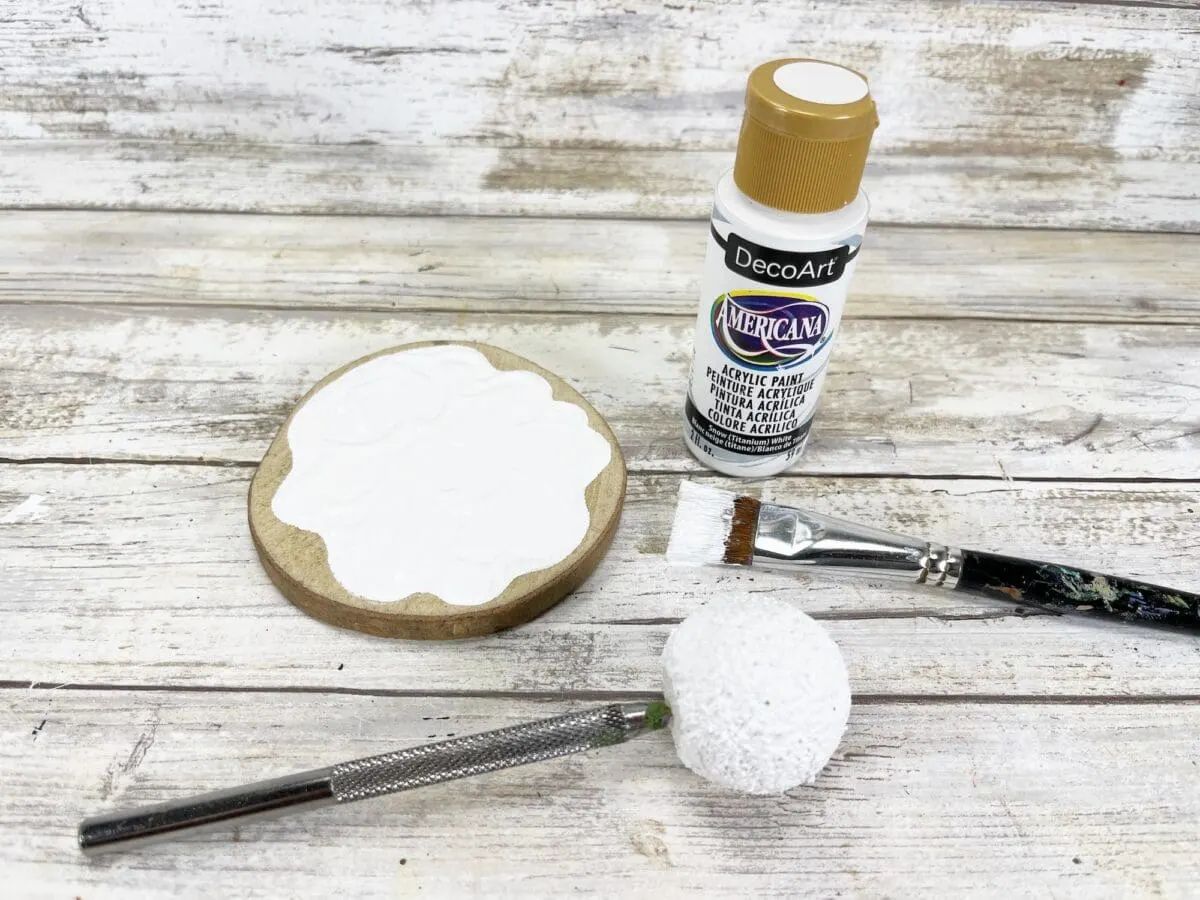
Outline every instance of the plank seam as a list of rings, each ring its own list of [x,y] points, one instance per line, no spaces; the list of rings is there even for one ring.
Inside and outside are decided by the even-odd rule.
[[[225,460],[201,458],[175,457],[147,458],[130,458],[87,456],[83,457],[52,456],[23,458],[9,457],[0,457],[0,465],[28,466],[51,465],[69,465],[90,466],[111,465],[122,466],[161,466],[229,468],[257,468],[260,462],[247,460]]]
[[[401,699],[478,699],[585,702],[630,702],[651,699],[658,695],[650,691],[580,690],[560,691],[533,691],[421,690],[327,687],[289,685],[285,686],[144,685],[107,683],[57,683],[15,680],[0,681],[0,690],[44,691],[48,693],[57,690],[98,693],[265,694],[290,694],[375,697]],[[858,705],[912,704],[917,705],[1130,705],[1166,704],[1185,705],[1200,703],[1200,694],[1158,695],[1090,695],[1070,694],[1050,695],[865,693],[854,695],[853,702]]]
[[[1115,7],[1124,7],[1179,10],[1196,9],[1200,4],[1195,0],[1176,0],[1172,2],[1168,0],[1076,0],[1072,3],[1061,3],[1056,0],[1051,0],[1044,5],[1053,6],[1064,6],[1068,7],[1080,5]]]
[[[202,208],[161,206],[88,204],[70,205],[42,204],[0,204],[0,212],[76,213],[81,212],[146,214],[232,216],[270,216],[296,218],[427,219],[451,218],[516,220],[531,219],[554,221],[569,219],[609,222],[707,222],[708,214],[693,217],[661,216],[631,217],[627,215],[612,216],[601,213],[572,213],[564,215],[541,213],[531,216],[517,214],[477,213],[464,210],[441,214],[422,212],[390,214],[339,210],[298,212],[279,209],[248,210],[213,207]],[[960,223],[933,219],[919,222],[895,221],[875,218],[871,226],[901,229],[939,229],[973,231],[1005,231],[1020,232],[1043,231],[1112,234],[1138,234],[1190,236],[1200,236],[1200,230],[1152,226],[1138,229],[1114,227],[1108,228],[1073,225],[1056,226],[1042,222],[1025,226]],[[556,150],[561,148],[532,146],[524,149]],[[179,146],[173,142],[162,141],[163,146]],[[9,139],[8,145],[18,143],[20,139]]]
[[[706,224],[709,220],[708,215],[692,217],[647,215],[643,217],[633,217],[627,214],[592,214],[574,213],[560,216],[544,213],[529,215],[514,213],[441,213],[419,212],[410,213],[332,212],[280,212],[253,210],[200,209],[189,207],[113,207],[62,205],[0,205],[0,213],[52,213],[73,214],[99,212],[126,213],[132,216],[224,216],[301,219],[306,218],[317,220],[327,218],[375,220],[428,220],[459,219],[540,222],[551,223],[572,219],[636,226],[642,224]],[[1010,232],[1024,234],[1040,231],[1059,233],[1074,232],[1081,234],[1175,236],[1200,238],[1200,232],[1192,230],[1168,230],[1139,228],[1091,228],[1080,226],[1059,226],[1043,224],[1025,226],[946,223],[870,220],[870,230],[932,230],[986,232]],[[1195,1],[1200,9],[1200,0]]]
[[[120,302],[86,299],[47,303],[40,301],[0,299],[0,308],[16,307],[25,308],[34,307],[52,309],[58,306],[108,310],[201,310],[215,312],[239,311],[260,312],[285,312],[298,315],[313,314],[381,315],[393,313],[450,315],[464,313],[487,316],[584,319],[610,316],[626,318],[695,321],[695,312],[673,312],[630,310],[589,312],[576,310],[532,309],[508,312],[493,309],[481,310],[473,304],[436,306],[396,306],[340,304],[297,304],[261,302],[239,303],[200,301],[136,301]],[[1094,325],[1127,328],[1170,327],[1194,327],[1200,324],[1194,317],[1158,318],[1145,321],[1110,317],[1066,316],[1057,318],[996,315],[984,313],[972,316],[952,315],[855,315],[851,312],[845,318],[850,321],[875,323],[918,322],[956,323],[1001,322],[1042,325]],[[512,296],[487,297],[487,302],[498,303],[523,301],[527,298]]]
[[[1057,475],[1053,476],[946,473],[900,473],[847,471],[821,472],[794,471],[774,476],[778,480],[803,479],[839,480],[844,479],[874,480],[976,481],[1001,482],[1016,484],[1026,483],[1184,485],[1200,484],[1200,473],[1194,476],[1121,476]],[[259,460],[170,457],[129,458],[92,456],[80,457],[58,456],[0,457],[0,465],[25,466],[58,465],[100,466],[174,466],[184,468],[257,468]],[[706,470],[641,468],[630,464],[627,469],[629,475],[695,477],[712,475]]]

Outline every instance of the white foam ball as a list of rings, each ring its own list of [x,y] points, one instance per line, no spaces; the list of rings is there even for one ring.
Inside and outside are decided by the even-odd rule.
[[[672,711],[671,727],[679,758],[690,770],[723,787],[750,794],[777,794],[814,780],[840,744],[848,720],[851,698],[847,670],[837,645],[817,622],[783,601],[745,597],[718,601],[688,617],[670,636],[663,651],[664,695]]]

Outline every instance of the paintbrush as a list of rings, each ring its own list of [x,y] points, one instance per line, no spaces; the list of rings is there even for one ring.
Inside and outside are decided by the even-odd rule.
[[[1053,611],[1128,622],[1163,625],[1200,631],[1200,595],[1070,566],[953,547],[873,528],[811,512],[685,481],[680,484],[679,501],[666,554],[671,564],[750,566],[796,572],[811,567],[898,578]]]

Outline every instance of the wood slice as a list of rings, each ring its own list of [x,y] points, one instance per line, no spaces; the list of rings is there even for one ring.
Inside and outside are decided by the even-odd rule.
[[[328,375],[303,397],[278,432],[258,468],[249,490],[249,527],[261,561],[271,580],[293,604],[315,617],[335,625],[381,636],[422,639],[445,639],[478,636],[513,627],[540,615],[580,585],[595,568],[612,541],[619,521],[626,488],[626,468],[619,444],[605,420],[579,393],[554,374],[517,355],[493,346],[471,342],[433,341],[403,345],[358,359]],[[320,536],[278,520],[271,509],[274,496],[293,465],[287,434],[294,416],[316,393],[349,370],[378,357],[416,348],[448,344],[470,347],[483,354],[495,368],[506,371],[523,370],[538,374],[550,384],[554,398],[583,408],[592,429],[602,436],[611,448],[611,460],[586,488],[585,497],[591,521],[582,541],[571,554],[553,566],[515,577],[501,594],[487,603],[471,606],[452,606],[431,593],[414,593],[396,602],[380,603],[353,594],[338,582],[329,567],[325,544]]]

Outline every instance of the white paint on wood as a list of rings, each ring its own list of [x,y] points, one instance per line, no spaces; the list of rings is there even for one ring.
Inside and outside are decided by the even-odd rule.
[[[480,340],[511,350],[561,375],[593,403],[614,428],[632,470],[699,470],[681,442],[681,408],[691,352],[692,324],[687,318],[405,313],[398,314],[168,310],[83,309],[60,305],[0,309],[0,342],[5,348],[11,389],[0,395],[0,457],[201,458],[255,463],[297,399],[328,372],[367,353],[406,342],[439,338]],[[1194,376],[1200,328],[1163,326],[858,320],[846,323],[834,355],[811,443],[798,472],[1011,476],[1196,477],[1200,471],[1200,387]]]
[[[339,630],[307,617],[279,595],[259,567],[244,519],[249,470],[188,466],[35,466],[4,466],[0,484],[20,495],[53,487],[56,499],[46,520],[4,526],[5,565],[0,586],[7,612],[0,643],[6,679],[44,683],[347,688],[410,692],[471,691],[571,692],[656,690],[659,654],[672,625],[713,598],[748,592],[783,599],[824,620],[846,656],[855,692],[863,694],[1087,696],[1200,695],[1200,646],[1195,635],[1045,616],[1021,619],[1010,605],[939,591],[821,574],[796,578],[772,572],[668,568],[662,558],[675,502],[676,476],[634,477],[615,544],[591,578],[574,594],[535,622],[501,634],[464,642],[403,642]],[[1058,560],[1200,590],[1200,564],[1193,553],[1200,493],[1195,485],[1075,484],[787,478],[766,482],[766,496],[970,547]]]
[[[670,4],[641,0],[523,4],[457,3],[290,2],[53,0],[17,9],[0,32],[4,90],[0,94],[0,135],[10,140],[0,172],[0,202],[9,207],[50,205],[276,211],[599,213],[702,216],[716,172],[728,165],[737,133],[746,75],[755,63],[786,54],[831,59],[867,73],[882,114],[867,183],[880,221],[1168,228],[1196,228],[1198,76],[1194,10],[1123,4],[992,3],[948,5],[924,0],[899,6],[862,0],[810,3],[799,16],[789,5],[717,0]]]
[[[30,462],[0,467],[0,595],[5,603],[0,866],[18,896],[560,895],[581,888],[600,896],[866,894],[1187,896],[1196,879],[1195,704],[1200,688],[1194,637],[1048,617],[1020,619],[1007,604],[861,582],[713,570],[674,572],[661,564],[678,475],[637,475],[613,549],[588,584],[540,620],[508,633],[462,644],[399,643],[337,630],[306,617],[280,597],[258,568],[244,522],[248,468],[157,464],[167,459],[254,462],[300,393],[332,368],[375,348],[434,336],[489,339],[564,373],[612,420],[636,470],[695,471],[677,431],[703,228],[698,222],[294,218],[82,214],[0,216],[0,454]],[[869,72],[884,117],[867,177],[876,223],[1195,230],[1200,166],[1195,4],[813,3],[798,17],[785,3],[418,4],[54,1],[7,10],[0,34],[0,206],[407,214],[705,216],[715,176],[730,163],[745,72],[755,60],[787,52],[834,57]],[[805,473],[763,484],[765,495],[984,549],[1051,557],[1196,590],[1196,483],[1013,483],[995,477],[1198,478],[1194,238],[959,230],[873,228]],[[658,653],[674,622],[714,596],[741,590],[787,598],[823,619],[844,650],[860,698],[843,751],[817,788],[769,804],[721,795],[681,769],[661,740],[86,865],[70,839],[80,816],[546,715],[591,693],[656,691]],[[133,465],[65,466],[33,462],[49,456],[132,459]],[[845,472],[989,476],[993,480],[833,477]],[[26,689],[17,680],[150,690]],[[1001,695],[1025,702],[962,703],[962,695]],[[493,695],[562,693],[551,703]],[[422,697],[449,690],[493,697]]]
[[[690,221],[525,219],[501,223],[486,218],[328,217],[0,211],[0,302],[213,305],[389,311],[574,312],[696,314],[707,223]],[[1200,280],[1200,236],[1089,232],[870,227],[845,314],[849,318],[967,318],[1176,323],[1200,323],[1195,293]]]
[[[732,165],[732,152],[595,149],[320,145],[247,145],[210,142],[96,142],[57,140],[9,143],[0,157],[0,209],[174,210],[303,214],[703,218],[711,211],[712,189],[721,173]],[[1097,161],[1032,155],[882,156],[869,161],[864,181],[876,223],[945,226],[1193,231],[1200,229],[1195,200],[1200,164],[1152,157]]]
[[[921,1],[898,8],[862,0],[813,3],[802,17],[786,6],[700,0],[677,9],[644,0],[576,5],[566,0],[527,4],[399,2],[382,7],[367,0],[318,1],[301,6],[282,0],[248,6],[225,0],[171,0],[165,3],[54,0],[14,11],[0,41],[10,88],[3,107],[5,126],[25,136],[336,144],[371,140],[402,145],[613,146],[679,150],[729,150],[735,142],[747,74],[757,62],[782,56],[809,56],[841,62],[867,74],[881,114],[878,151],[937,154],[933,144],[1057,155],[1136,154],[1142,148],[1196,160],[1188,111],[1194,108],[1193,11],[1091,4],[1088,10],[1034,2],[949,6]]]
[[[12,524],[26,520],[33,521],[38,520],[45,516],[44,502],[45,498],[38,494],[32,494],[16,505],[0,518],[0,524]]]
[[[73,845],[73,829],[83,815],[162,800],[556,714],[580,703],[479,698],[382,698],[273,694],[83,692],[65,689],[3,692],[9,711],[0,728],[0,766],[5,772],[5,802],[0,808],[0,860],[9,894],[32,900],[67,897],[449,897],[518,895],[525,897],[826,896],[1055,896],[1184,898],[1192,895],[1200,870],[1194,850],[1200,793],[1186,788],[1195,780],[1200,707],[1189,704],[856,704],[843,745],[815,784],[780,798],[743,797],[719,791],[681,767],[663,732],[598,751],[92,861],[84,860]]]
[[[0,503],[37,491],[56,491],[47,519],[7,529],[11,585],[31,608],[53,605],[56,595],[69,607],[86,601],[88,606],[123,600],[122,583],[134,591],[153,583],[156,604],[185,607],[198,569],[218,578],[231,599],[261,597],[265,586],[244,521],[245,497],[253,471],[241,468],[122,464],[91,465],[4,465]],[[797,476],[746,486],[772,499],[977,549],[1043,557],[1092,568],[1118,567],[1118,573],[1200,591],[1200,560],[1190,551],[1196,518],[1200,513],[1200,485],[1161,484],[828,478]],[[818,571],[799,580],[777,573],[723,569],[668,570],[662,559],[674,512],[679,475],[632,476],[620,528],[599,572],[575,593],[573,602],[546,614],[551,620],[597,624],[652,618],[679,618],[696,608],[706,594],[739,587],[800,596],[806,612],[821,617],[985,617],[1012,613],[1011,606],[940,591],[920,591],[882,582],[837,579]],[[96,585],[79,581],[78,570],[103,567],[114,577]],[[697,482],[728,485],[709,475]],[[1112,548],[1120,545],[1121,558],[1115,562]]]
[[[452,606],[478,606],[498,599],[518,576],[556,566],[572,557],[589,532],[604,531],[604,524],[594,524],[585,491],[609,466],[615,454],[608,437],[589,425],[589,412],[569,400],[555,400],[549,381],[533,371],[501,369],[476,348],[445,344],[379,356],[348,369],[307,399],[288,422],[286,440],[291,463],[270,496],[270,512],[281,521],[319,536],[335,583],[359,597],[384,605],[425,592]],[[273,547],[266,556],[307,591],[314,582],[310,563]],[[619,500],[608,505],[610,516],[619,515]],[[485,535],[486,554],[474,543]]]

